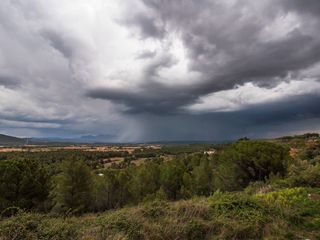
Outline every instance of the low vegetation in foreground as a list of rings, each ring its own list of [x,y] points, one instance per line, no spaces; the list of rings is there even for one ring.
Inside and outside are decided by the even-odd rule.
[[[81,216],[59,216],[21,212],[10,218],[1,221],[1,239],[320,239],[320,202],[318,198],[320,189],[298,187],[273,191],[268,193],[248,194],[244,192],[230,193],[223,193],[218,191],[208,198],[194,198],[190,200],[181,200],[176,202],[156,201],[140,204],[135,207],[127,207],[117,210],[94,214],[88,214]]]
[[[170,161],[166,161],[160,156],[151,158],[139,166],[133,164],[129,161],[120,168],[94,168],[85,160],[69,157],[64,161],[35,161],[30,158],[9,159],[0,161],[0,207],[1,211],[0,232],[0,240],[15,239],[320,239],[320,149],[319,134],[308,134],[301,136],[280,138],[272,141],[252,141],[244,139],[231,144],[217,146],[214,154],[208,154],[197,147],[196,150],[177,154]]]

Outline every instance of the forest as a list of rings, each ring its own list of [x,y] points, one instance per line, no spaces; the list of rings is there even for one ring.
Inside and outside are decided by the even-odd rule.
[[[184,145],[164,146],[160,149],[143,148],[132,153],[124,152],[85,152],[76,150],[68,151],[64,150],[48,152],[13,152],[0,154],[0,210],[1,214],[0,229],[0,239],[195,239],[320,239],[320,143],[318,134],[308,134],[303,136],[285,137],[273,140],[253,141],[246,138],[228,144],[214,145]],[[120,164],[104,168],[101,164],[101,158],[122,156],[124,160]],[[134,164],[141,157],[147,158],[142,164]],[[205,151],[215,148],[215,154],[209,154]],[[172,156],[168,161],[166,155]]]

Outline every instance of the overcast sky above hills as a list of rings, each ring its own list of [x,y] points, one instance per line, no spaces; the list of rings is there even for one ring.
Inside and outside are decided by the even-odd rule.
[[[114,141],[157,140],[216,140],[243,137],[270,137],[307,131],[320,131],[320,0],[314,0],[140,0],[0,0],[0,133],[22,136],[47,137],[72,137],[91,134],[109,134]]]

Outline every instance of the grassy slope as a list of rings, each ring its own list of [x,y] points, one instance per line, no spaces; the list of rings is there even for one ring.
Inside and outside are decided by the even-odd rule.
[[[320,189],[310,188],[290,188],[262,194],[228,193],[218,192],[208,198],[195,198],[190,200],[174,202],[150,202],[134,207],[130,207],[98,214],[92,214],[79,217],[57,217],[46,215],[22,213],[10,218],[4,219],[0,222],[0,240],[15,239],[150,239],[154,240],[161,239],[320,239],[320,201],[319,197]]]

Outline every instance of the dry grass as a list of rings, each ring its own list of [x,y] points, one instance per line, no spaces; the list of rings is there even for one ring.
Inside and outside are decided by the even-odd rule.
[[[249,195],[242,193],[216,194],[209,198],[196,198],[189,200],[183,200],[175,202],[157,201],[144,203],[134,207],[128,207],[97,214],[90,214],[79,217],[56,217],[48,215],[32,214],[23,214],[0,221],[0,240],[23,239],[69,239],[96,240],[109,239],[113,240],[130,239],[162,240],[167,239],[183,240],[188,239],[192,240],[201,239],[311,239],[320,239],[319,202],[312,202],[307,196],[309,189],[293,189],[258,195]],[[296,201],[309,202],[297,209],[295,205]],[[282,211],[276,210],[281,207]]]

